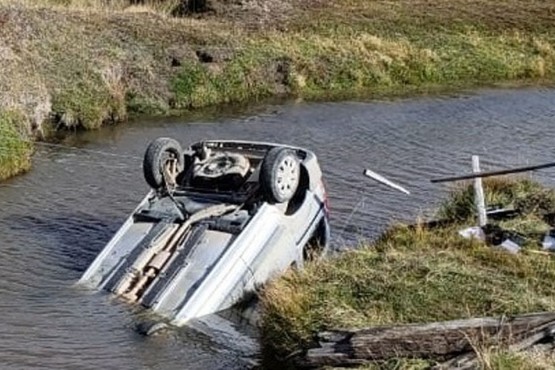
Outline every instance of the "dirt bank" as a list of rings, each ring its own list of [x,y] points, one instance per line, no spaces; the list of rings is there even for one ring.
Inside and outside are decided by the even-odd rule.
[[[122,121],[130,114],[163,114],[215,104],[250,101],[277,95],[299,96],[305,98],[331,98],[373,94],[378,95],[405,94],[411,91],[509,81],[553,79],[555,55],[555,4],[538,0],[525,3],[510,0],[500,3],[492,0],[414,1],[404,0],[395,2],[351,0],[331,1],[270,0],[208,1],[201,12],[185,9],[179,18],[173,17],[178,1],[145,1],[143,5],[129,6],[128,0],[115,0],[108,3],[98,0],[0,0],[0,110],[22,118],[18,124],[22,143],[31,138],[43,136],[52,130],[83,128],[94,129],[105,123]],[[6,146],[0,135],[0,147]]]

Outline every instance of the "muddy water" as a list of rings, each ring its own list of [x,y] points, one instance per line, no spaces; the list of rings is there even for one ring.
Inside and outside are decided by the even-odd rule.
[[[333,231],[337,245],[355,245],[358,240],[373,237],[390,222],[428,214],[448,187],[429,184],[429,178],[469,171],[471,154],[481,155],[484,170],[551,161],[555,158],[555,90],[536,88],[512,91],[489,91],[447,98],[424,98],[389,102],[288,104],[184,118],[140,122],[69,136],[64,144],[85,149],[39,148],[33,171],[0,186],[0,346],[2,368],[105,369],[213,369],[244,368],[257,351],[253,339],[229,322],[216,317],[194,325],[197,329],[181,329],[161,337],[144,338],[132,330],[142,314],[139,309],[127,306],[105,294],[93,294],[71,287],[147,190],[141,175],[141,157],[148,141],[159,136],[172,136],[185,143],[212,138],[275,141],[308,147],[317,153],[324,171],[331,200]],[[361,176],[363,168],[371,168],[406,186],[413,194],[406,196],[375,184]],[[548,184],[555,185],[554,169],[536,173],[535,177]]]

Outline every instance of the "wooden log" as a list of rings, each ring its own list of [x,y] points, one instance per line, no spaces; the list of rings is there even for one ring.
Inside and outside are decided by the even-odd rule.
[[[309,349],[303,357],[297,359],[296,365],[300,367],[343,366],[359,365],[373,361],[381,361],[393,358],[420,358],[444,361],[472,351],[474,346],[481,345],[521,343],[532,337],[535,341],[552,334],[550,328],[555,325],[555,312],[544,312],[497,318],[491,317],[430,323],[372,327],[363,329],[325,332],[318,335],[319,347]]]

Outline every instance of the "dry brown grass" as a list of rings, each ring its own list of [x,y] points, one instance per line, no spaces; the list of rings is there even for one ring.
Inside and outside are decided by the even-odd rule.
[[[91,11],[112,13],[115,12],[139,12],[156,13],[160,15],[171,15],[171,11],[177,6],[180,0],[168,0],[164,1],[154,0],[146,0],[141,4],[135,4],[128,0],[0,0],[0,6],[23,6],[27,8],[31,8],[63,10],[68,10]]]
[[[548,32],[554,28],[555,12],[555,3],[549,0],[531,0],[527,1],[513,0],[407,0],[388,1],[384,0],[367,1],[363,0],[325,0],[306,2],[307,13],[301,13],[301,18],[304,24],[297,23],[298,28],[303,28],[311,23],[328,24],[343,24],[353,28],[366,27],[390,32],[407,33],[407,25],[413,30],[424,29],[433,32],[440,28],[444,31],[467,29],[473,27],[491,31],[523,30],[536,32],[541,31]],[[302,15],[310,15],[312,21],[302,17]]]
[[[482,348],[477,350],[478,368],[485,370],[552,370],[555,366],[555,355],[551,349],[533,348],[530,350],[522,352],[517,352],[511,351],[505,348],[489,347],[491,348]]]

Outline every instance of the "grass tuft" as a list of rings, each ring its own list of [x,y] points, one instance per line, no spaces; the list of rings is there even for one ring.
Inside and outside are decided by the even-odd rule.
[[[538,183],[524,177],[519,179],[488,178],[483,181],[483,185],[485,190],[485,202],[488,207],[513,208],[518,209],[524,217],[525,216],[536,214],[541,217],[551,213],[555,212],[555,191],[552,189],[548,189]],[[438,219],[445,219],[451,221],[468,221],[477,213],[474,204],[474,192],[472,184],[466,183],[455,188],[449,198],[441,205],[437,215]]]
[[[29,141],[23,123],[25,117],[21,114],[13,111],[9,112],[5,111],[0,111],[0,180],[10,177],[30,169],[30,158],[32,150],[32,146]]]

